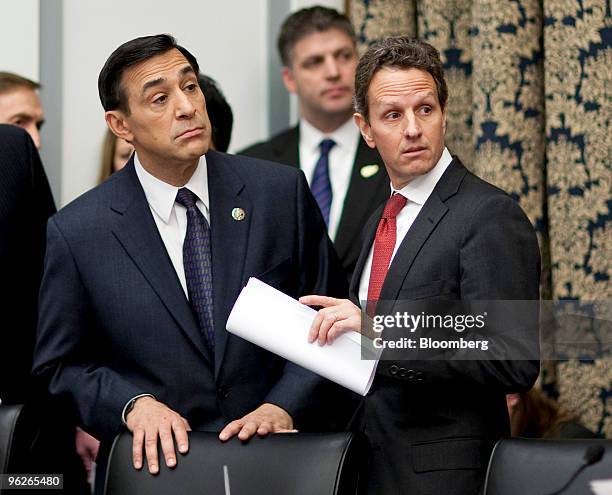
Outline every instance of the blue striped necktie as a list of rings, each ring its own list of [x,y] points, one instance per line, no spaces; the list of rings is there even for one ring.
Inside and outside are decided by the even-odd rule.
[[[211,239],[209,224],[203,214],[196,206],[197,196],[187,188],[180,188],[177,194],[176,201],[187,209],[187,227],[183,247],[183,261],[188,295],[190,303],[196,315],[202,335],[209,350],[214,355],[213,297],[212,284]]]
[[[319,146],[321,152],[318,160],[316,164],[311,182],[311,191],[320,209],[326,224],[328,226],[332,199],[332,189],[329,176],[329,153],[331,149],[336,143],[330,139],[323,139]]]

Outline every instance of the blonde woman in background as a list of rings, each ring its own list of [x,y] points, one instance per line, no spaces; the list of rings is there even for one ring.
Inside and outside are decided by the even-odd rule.
[[[98,183],[100,183],[107,179],[111,174],[123,168],[129,159],[134,149],[132,145],[121,139],[117,139],[115,135],[111,131],[107,129],[103,144],[100,172]]]

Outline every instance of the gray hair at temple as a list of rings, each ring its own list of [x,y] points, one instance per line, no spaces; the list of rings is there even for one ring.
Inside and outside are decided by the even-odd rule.
[[[427,72],[432,76],[436,85],[439,102],[443,111],[445,110],[448,98],[448,89],[444,76],[442,64],[438,50],[426,42],[404,36],[395,36],[378,41],[370,46],[357,65],[355,77],[355,90],[354,103],[355,111],[363,116],[369,122],[367,94],[370,84],[376,73],[382,68],[417,69]]]

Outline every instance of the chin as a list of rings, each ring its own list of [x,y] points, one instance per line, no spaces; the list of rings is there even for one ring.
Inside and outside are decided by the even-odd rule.
[[[332,114],[341,114],[346,113],[352,110],[352,101],[346,102],[334,102],[325,106],[324,109],[325,113]]]

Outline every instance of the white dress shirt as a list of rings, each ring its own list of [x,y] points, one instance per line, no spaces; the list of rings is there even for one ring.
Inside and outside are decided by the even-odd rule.
[[[359,143],[360,131],[351,117],[341,126],[330,134],[325,134],[314,127],[304,119],[300,119],[299,127],[300,131],[299,150],[300,167],[304,173],[310,186],[316,164],[320,156],[320,142],[327,138],[331,139],[336,143],[329,152],[329,177],[332,189],[332,200],[329,219],[328,232],[331,239],[335,239],[341,216],[344,202],[349,185],[357,147]]]
[[[435,166],[429,172],[414,179],[400,190],[395,190],[391,185],[391,194],[396,193],[400,194],[408,199],[406,205],[400,212],[396,218],[396,242],[390,263],[391,263],[401,243],[443,174],[452,161],[452,157],[446,147],[445,147],[439,160]],[[374,248],[373,242],[361,276],[358,297],[364,308],[363,302],[367,300],[368,289]]]
[[[145,193],[146,198],[161,237],[186,296],[187,296],[187,288],[183,260],[183,247],[187,226],[186,208],[175,201],[177,193],[180,188],[169,184],[158,179],[146,171],[141,164],[137,154],[135,154],[134,161],[136,173]],[[207,164],[205,156],[203,154],[194,173],[185,186],[199,198],[196,205],[210,224]]]

